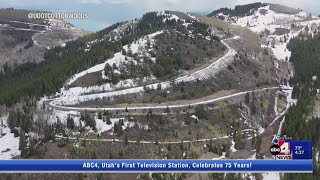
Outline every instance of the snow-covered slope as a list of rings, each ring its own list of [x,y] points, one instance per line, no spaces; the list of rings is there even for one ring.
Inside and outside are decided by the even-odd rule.
[[[239,25],[243,27],[250,27],[250,29],[256,32],[260,32],[264,31],[267,26],[281,25],[288,24],[296,22],[305,20],[307,17],[307,13],[303,12],[300,12],[296,14],[292,15],[288,14],[278,13],[275,12],[270,9],[270,5],[264,7],[258,8],[253,15],[240,18],[237,18],[236,22],[233,24]]]
[[[14,133],[10,133],[10,129],[7,125],[7,121],[8,115],[5,116],[1,117],[0,118],[0,160],[4,160],[11,159],[16,156],[20,155],[21,153],[19,149],[19,137],[14,137]]]
[[[86,70],[74,75],[67,83],[67,86],[71,84],[79,78],[89,73],[97,72],[99,71],[103,71],[107,63],[108,64],[112,67],[114,63],[118,68],[122,63],[128,64],[127,63],[133,62],[135,65],[138,62],[131,57],[127,57],[120,52],[116,52],[118,53],[115,53],[113,58],[107,60],[103,63],[94,66]],[[148,53],[150,49],[145,49],[147,42],[150,42],[151,49],[153,46],[154,42],[154,37],[155,37],[160,34],[164,32],[163,31],[159,31],[154,33],[153,33],[138,40],[128,46],[128,45],[123,46],[123,48],[127,51],[131,50],[133,54],[137,53],[141,57],[142,53],[143,54],[152,59],[150,54]],[[140,61],[143,61],[143,58],[141,58]],[[102,75],[104,79],[107,78]],[[88,49],[89,48],[91,47],[87,45]],[[91,44],[93,43],[88,43]]]
[[[274,33],[275,29],[278,28],[296,23],[302,23],[307,20],[309,21],[312,19],[316,20],[319,18],[315,16],[311,16],[307,13],[303,11],[298,12],[294,14],[292,14],[278,13],[270,9],[270,5],[264,6],[257,9],[251,9],[252,15],[242,17],[232,16],[226,13],[220,13],[214,16],[214,17],[222,19],[232,24],[250,28],[253,31],[259,33],[265,31],[266,29],[270,31],[270,33]]]
[[[135,19],[135,20],[124,22],[123,22],[116,28],[109,33],[104,35],[102,38],[96,39],[92,41],[87,43],[87,47],[85,50],[85,51],[89,51],[91,46],[99,42],[106,41],[114,42],[118,41],[127,34],[132,34],[132,29],[134,29],[140,21],[142,19]],[[177,16],[177,15],[169,13],[163,12],[165,11],[161,11],[156,14],[159,16],[165,16],[165,17],[162,22],[166,22],[168,20],[180,20],[185,23],[183,25],[187,26],[191,23],[186,23],[186,20]],[[184,14],[190,19],[195,20],[195,17],[194,17],[189,14]]]
[[[123,89],[121,90],[117,90],[110,88],[110,85],[105,85],[107,89],[111,89],[111,91],[109,92],[85,94],[85,92],[90,90],[78,87],[74,88],[66,89],[62,88],[60,93],[56,94],[61,96],[52,102],[61,105],[71,105],[80,103],[86,101],[121,95],[138,93],[143,91],[146,89],[142,86],[136,87],[134,83],[132,83],[132,88]],[[224,56],[207,67],[190,74],[178,78],[174,81],[177,83],[184,81],[184,82],[208,79],[208,78],[212,77],[221,70],[223,69],[234,60],[234,56],[236,55],[236,51],[229,46],[223,41],[223,44],[230,50]],[[72,77],[67,83],[70,84],[80,77],[86,74],[91,72],[102,71],[106,63],[110,63],[111,64],[116,63],[127,62],[124,56],[119,52],[113,57],[115,58],[110,59],[103,63],[95,66]],[[148,88],[155,89],[157,88],[158,84],[161,84],[161,88],[165,89],[169,87],[171,83],[169,80],[164,82],[156,83],[147,85]],[[162,32],[157,32],[148,36],[151,38],[158,34]],[[138,51],[139,47],[135,45],[132,49],[133,51],[136,50]],[[232,39],[240,38],[238,37],[233,37]],[[96,87],[96,89],[101,89],[101,87]],[[129,48],[126,46],[124,46],[124,49]]]
[[[133,58],[125,55],[121,52],[115,53],[113,58],[109,59],[102,63],[94,66],[75,75],[68,80],[66,84],[70,85],[80,78],[90,73],[101,72],[102,79],[109,79],[105,75],[104,69],[107,63],[112,67],[120,68],[121,65],[127,64],[134,63],[135,65],[143,62],[146,57],[150,59],[155,62],[155,58],[151,57],[150,51],[152,50],[155,42],[154,38],[158,35],[163,33],[163,31],[159,31],[148,35],[128,45],[123,46],[123,48],[126,52],[130,51],[134,54],[138,54],[139,62]],[[94,94],[98,93],[114,91],[125,88],[131,88],[137,86],[137,82],[141,81],[143,82],[150,81],[154,81],[156,78],[152,76],[148,76],[143,79],[131,79],[121,80],[117,84],[113,85],[112,83],[106,83],[106,84],[87,87],[74,87],[66,89],[62,88],[60,92],[56,94],[63,97],[71,97],[69,96],[76,97],[81,95],[90,94]],[[146,48],[147,43],[150,43],[150,49]],[[114,73],[122,73],[116,69]]]

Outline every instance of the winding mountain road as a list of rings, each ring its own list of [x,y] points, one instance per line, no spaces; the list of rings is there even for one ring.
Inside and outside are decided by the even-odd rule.
[[[168,108],[180,108],[199,105],[208,104],[225,100],[247,94],[245,93],[260,92],[270,90],[275,90],[279,89],[284,90],[282,89],[286,87],[268,87],[260,89],[251,90],[240,92],[203,101],[195,101],[191,103],[183,103],[167,105],[145,105],[139,106],[117,107],[92,108],[88,107],[71,107],[73,106],[68,104],[64,105],[63,102],[62,97],[57,98],[48,100],[47,103],[49,106],[57,110],[68,111],[108,111],[131,110],[142,110],[157,109],[164,110]],[[188,75],[179,77],[174,81],[177,83],[184,81],[194,81],[198,79],[205,79],[209,78],[213,76],[218,72],[225,67],[234,60],[234,56],[236,55],[236,50],[232,49],[225,41],[229,39],[226,39],[221,42],[229,49],[227,53],[222,57],[216,61],[205,68]],[[108,97],[118,95],[122,95],[136,93],[143,91],[143,87],[134,87],[128,89],[97,94],[85,95],[76,98],[82,102],[82,100],[89,99],[93,97]],[[63,139],[84,140],[91,141],[114,142],[124,142],[124,140],[116,139],[87,138],[71,137],[66,137],[57,135],[55,139]],[[161,144],[178,144],[182,141],[166,141],[162,142],[148,141],[139,141],[139,143],[144,144],[152,144],[156,143]],[[186,140],[182,142],[186,143],[191,142],[201,142],[210,141],[210,139],[199,139],[197,140]],[[219,137],[211,138],[211,140],[226,139],[231,137],[228,136]],[[170,81],[162,82],[160,84],[164,87],[170,86]],[[128,143],[138,143],[138,141],[134,140],[128,140]],[[158,83],[156,84],[148,85],[151,86],[158,85]],[[236,39],[239,37],[233,37],[232,39]],[[275,121],[279,119],[278,115]],[[270,125],[274,123],[273,121]]]
[[[161,142],[151,141],[144,141],[128,140],[128,143],[133,143],[150,144],[157,144],[155,143],[162,144],[180,144],[181,142],[185,143],[196,142],[204,142],[208,141],[213,140],[227,139],[231,137],[228,136],[222,136],[224,137],[220,137],[208,139],[188,140],[178,141],[165,141]],[[124,142],[124,140],[118,139],[109,139],[91,138],[84,138],[70,137],[66,137],[58,135],[56,135],[55,138],[57,139],[61,139],[78,140],[93,141],[110,142]]]
[[[54,100],[48,100],[48,102],[49,106],[55,109],[65,111],[109,111],[130,110],[139,110],[160,109],[164,110],[168,108],[178,108],[193,107],[198,105],[202,105],[209,104],[229,99],[235,97],[239,96],[247,94],[245,93],[260,92],[270,90],[279,89],[279,87],[267,87],[269,88],[265,88],[254,90],[245,91],[236,93],[229,95],[216,98],[204,101],[200,101],[192,103],[182,104],[169,105],[153,106],[147,106],[149,105],[143,106],[138,106],[118,107],[113,107],[99,108],[79,107],[74,107],[68,106],[58,105],[54,103]]]
[[[199,80],[203,80],[208,79],[214,76],[219,72],[227,67],[231,63],[232,63],[237,52],[226,43],[227,40],[237,39],[240,37],[237,36],[230,38],[221,41],[228,48],[228,52],[223,56],[208,66],[193,73],[179,77],[175,79],[175,83],[183,82],[187,82]],[[83,102],[110,97],[130,94],[134,94],[139,93],[145,91],[143,86],[139,86],[137,87],[133,87],[124,89],[100,93],[76,95],[72,93],[66,93],[62,92],[59,98],[54,99],[53,103],[57,105],[66,105],[71,106]],[[172,81],[162,81],[164,82],[150,84],[145,87],[156,89],[160,83],[163,90],[171,86]]]
[[[81,111],[85,110],[92,111],[102,111],[106,110],[110,111],[125,110],[126,107],[119,107],[97,108],[89,108],[71,107],[77,104],[92,100],[122,95],[132,94],[139,93],[144,91],[144,86],[139,86],[116,91],[104,92],[106,93],[89,94],[77,96],[66,96],[62,95],[57,98],[48,100],[46,103],[51,107],[55,109],[67,111],[71,110],[76,111]],[[226,41],[240,38],[236,36],[220,41],[228,48],[228,52],[222,57],[208,66],[191,74],[182,76],[175,79],[175,83],[192,81],[209,79],[225,68],[229,64],[233,61],[235,56],[238,53],[226,43]],[[230,95],[208,100],[204,101],[195,101],[191,103],[181,104],[156,106],[154,105],[145,105],[134,107],[131,106],[126,109],[131,110],[156,109],[177,108],[181,108],[189,106],[194,106],[203,104],[207,104],[215,102],[242,95],[249,92],[257,92],[266,90],[271,89],[275,89],[279,87],[268,87],[263,89],[240,92]],[[171,83],[170,81],[165,81],[160,83],[163,89],[169,87]],[[156,88],[159,83],[155,83],[150,85],[147,85],[147,87],[152,88]]]

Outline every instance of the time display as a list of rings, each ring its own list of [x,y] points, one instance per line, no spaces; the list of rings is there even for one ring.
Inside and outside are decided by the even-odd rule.
[[[304,150],[296,150],[295,153],[296,155],[300,155],[304,154]]]

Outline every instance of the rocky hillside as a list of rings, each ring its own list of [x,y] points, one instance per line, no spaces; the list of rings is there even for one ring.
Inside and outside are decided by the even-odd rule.
[[[65,43],[89,33],[61,19],[29,19],[27,14],[32,13],[39,12],[41,11],[36,11],[22,10],[10,8],[5,9],[0,9],[0,67],[4,65],[11,66],[28,62],[39,62],[44,60],[44,54],[47,50],[56,46],[65,46]]]

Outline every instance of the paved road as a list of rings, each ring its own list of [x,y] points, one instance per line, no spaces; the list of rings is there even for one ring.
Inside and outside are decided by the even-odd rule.
[[[108,111],[135,110],[147,110],[152,109],[163,110],[169,108],[185,108],[191,106],[195,106],[204,104],[208,104],[220,101],[239,96],[246,94],[246,93],[257,92],[274,89],[278,89],[280,87],[270,87],[256,90],[252,90],[240,92],[234,94],[208,100],[204,101],[197,101],[190,103],[170,105],[161,105],[157,106],[148,104],[140,106],[116,107],[97,108],[79,107],[73,107],[67,103],[63,103],[71,100],[67,98],[73,99],[79,103],[87,100],[85,99],[99,98],[118,95],[122,95],[136,93],[143,91],[143,87],[135,87],[122,90],[95,94],[85,95],[74,97],[61,97],[44,102],[48,106],[58,110],[69,111]],[[178,77],[174,82],[189,81],[193,81],[197,79],[206,79],[215,75],[219,70],[223,69],[229,63],[233,61],[235,56],[237,52],[232,48],[224,41],[231,39],[235,39],[240,38],[236,36],[222,41],[223,44],[228,48],[228,52],[222,57],[217,60],[207,67],[203,69],[197,71],[189,75]],[[170,86],[170,82],[166,81],[165,82],[161,82],[164,87]],[[153,85],[157,87],[158,83]]]
[[[78,140],[93,141],[110,142],[124,142],[124,140],[114,139],[108,139],[90,138],[81,138],[71,137],[67,137],[56,135],[56,139],[61,139]],[[221,137],[208,139],[190,140],[184,140],[183,143],[196,142],[204,142],[212,140],[226,139],[231,138],[228,136],[225,136]],[[179,144],[182,142],[180,141],[168,141],[160,142],[159,140],[158,144]],[[140,141],[139,143],[144,144],[154,144],[157,142],[155,141]],[[138,143],[138,142],[139,141],[133,140],[128,140],[128,143]]]
[[[164,110],[168,108],[180,108],[193,107],[199,105],[210,104],[216,102],[222,101],[231,98],[243,95],[247,93],[258,92],[260,92],[268,90],[279,89],[279,87],[267,87],[269,88],[257,89],[259,90],[254,90],[239,92],[234,94],[208,100],[204,101],[195,102],[190,104],[180,104],[172,105],[164,106],[166,105],[156,106],[147,106],[149,105],[143,106],[139,106],[135,107],[131,106],[125,107],[115,107],[97,108],[77,107],[73,107],[60,105],[56,105],[53,100],[49,100],[45,103],[47,104],[51,107],[58,110],[69,111],[86,111],[84,110],[91,111],[112,111],[131,110],[147,110],[151,109]]]
[[[228,48],[228,52],[222,57],[208,66],[193,73],[179,77],[175,79],[175,83],[183,82],[187,82],[199,80],[203,80],[208,79],[216,75],[217,73],[226,68],[228,64],[232,63],[237,52],[226,43],[227,40],[232,39],[236,39],[239,37],[233,37],[222,41],[223,44]],[[63,95],[64,93],[58,98],[55,99],[53,103],[60,105],[70,105],[79,104],[79,103],[96,99],[100,99],[108,97],[131,94],[139,93],[144,91],[143,85],[138,87],[133,87],[121,90],[100,93],[90,94],[78,94],[76,95],[71,92],[70,95]],[[156,89],[159,83],[160,83],[162,88],[165,89],[171,86],[171,81],[163,81],[163,82],[159,82],[152,84],[147,85],[146,87]]]

